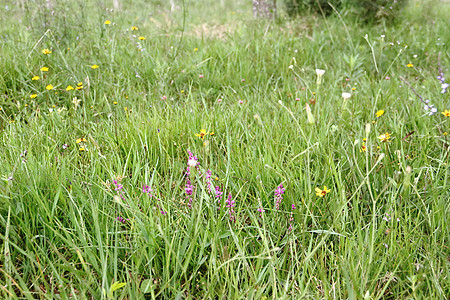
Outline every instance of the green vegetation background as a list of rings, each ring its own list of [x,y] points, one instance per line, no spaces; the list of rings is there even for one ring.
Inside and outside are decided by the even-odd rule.
[[[317,14],[289,20],[281,14],[275,21],[251,19],[251,1],[176,1],[173,10],[166,1],[125,1],[116,11],[112,1],[6,1],[0,7],[0,292],[1,298],[84,299],[188,298],[253,299],[273,298],[446,299],[449,294],[449,142],[448,93],[441,94],[438,63],[448,76],[449,5],[441,1],[411,2],[392,27],[384,25],[362,26],[348,10],[326,19]],[[190,209],[185,195],[187,148],[199,157],[200,171],[212,170],[214,184],[224,192],[220,210],[213,194],[208,193],[204,176],[191,175],[196,192]],[[415,90],[439,110],[432,117],[400,76],[406,79]],[[286,189],[279,211],[275,209],[274,191],[281,182]],[[225,200],[230,193],[235,203],[235,222],[231,221]],[[152,186],[155,198],[142,193],[143,184]],[[315,189],[326,186],[331,192],[320,198]],[[317,82],[316,69],[325,69],[320,86]],[[209,133],[203,140],[196,136],[203,128]],[[343,101],[342,92],[352,93],[349,100]],[[387,143],[377,137],[390,133]],[[307,119],[307,103],[314,119]],[[67,86],[83,88],[66,91]],[[119,191],[113,180],[124,187]]]

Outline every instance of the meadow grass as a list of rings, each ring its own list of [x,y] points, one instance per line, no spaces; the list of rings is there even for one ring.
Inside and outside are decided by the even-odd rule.
[[[448,73],[449,4],[412,1],[395,26],[365,26],[355,23],[350,13],[342,10],[340,17],[309,16],[300,19],[252,20],[250,1],[177,1],[174,12],[165,1],[122,3],[119,10],[111,10],[113,2],[93,1],[18,2],[8,0],[0,8],[0,139],[0,277],[2,298],[83,299],[187,298],[192,299],[295,299],[299,298],[402,299],[446,299],[450,293],[449,276],[449,117],[449,93],[441,93],[440,72]],[[438,111],[431,116],[415,93],[430,101]],[[325,69],[319,85],[315,69]],[[186,195],[186,185],[193,185],[193,195]],[[189,159],[190,175],[185,175]]]

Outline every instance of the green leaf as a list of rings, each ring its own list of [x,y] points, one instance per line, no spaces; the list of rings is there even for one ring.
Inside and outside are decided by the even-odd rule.
[[[109,298],[113,298],[113,292],[125,286],[127,284],[123,282],[117,282],[113,284],[110,287],[110,289],[108,295]]]
[[[152,288],[152,283],[151,279],[144,279],[146,280],[142,281],[141,285],[141,289],[142,293],[147,294],[145,293],[150,293]]]

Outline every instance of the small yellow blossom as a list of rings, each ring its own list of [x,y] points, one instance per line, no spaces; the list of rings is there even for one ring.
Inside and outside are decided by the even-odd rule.
[[[114,101],[113,104],[116,105],[117,105],[117,101]]]
[[[314,95],[316,95],[316,92],[311,93]]]
[[[146,38],[142,36],[138,37],[139,40],[145,40]]]
[[[97,69],[99,66],[95,64],[90,67],[93,69]]]
[[[106,25],[112,24],[111,23],[111,21],[107,20],[103,23]]]
[[[74,89],[73,87],[69,85],[69,86],[66,87],[66,91],[70,91]]]
[[[391,137],[389,133],[384,133],[386,134],[383,134],[379,136],[378,135],[378,139],[382,142],[388,142]]]
[[[211,131],[210,136],[212,136],[216,133],[212,132]]]
[[[82,142],[86,142],[86,139],[84,138],[78,138],[76,141],[77,145],[78,144]]]
[[[127,111],[128,109],[128,107],[124,107],[124,110]]]
[[[323,190],[322,190],[319,188],[315,188],[316,194],[316,196],[323,197],[328,193],[329,193],[332,191],[328,189],[327,188],[325,185]]]
[[[135,26],[134,26],[130,28],[132,29],[130,30],[134,31],[137,30],[135,31],[139,30],[139,28]]]
[[[355,91],[357,89],[354,87],[353,86],[352,91]]]
[[[200,133],[199,134],[195,134],[196,136],[201,138],[203,140],[206,135],[209,134],[205,129],[201,129]]]
[[[363,141],[367,141],[367,138],[363,138]]]
[[[9,123],[15,123],[15,120],[10,120]]]
[[[79,149],[80,153],[81,152],[85,151],[85,148],[81,147]]]
[[[411,63],[408,63],[406,66],[409,68],[411,68],[415,66]]]
[[[51,54],[53,52],[48,49],[43,49],[41,52],[46,55],[49,54]]]
[[[48,90],[52,90],[54,87],[50,84],[46,86],[47,91]]]
[[[181,89],[181,93],[184,93],[186,91],[182,90]]]
[[[381,117],[384,113],[384,110],[380,110],[376,112],[376,116],[377,118]]]
[[[76,90],[80,90],[83,89],[83,86],[78,86],[77,85]]]
[[[360,152],[366,152],[367,150],[367,149],[364,142],[363,143],[361,149],[360,147]]]
[[[44,67],[41,68],[40,71],[45,72],[46,72],[50,69],[49,68],[44,66]]]
[[[450,117],[450,110],[445,110],[441,113],[446,117]]]
[[[33,79],[35,81],[40,79],[40,77],[39,76],[36,76],[32,77],[32,81]]]
[[[449,133],[445,132],[444,131],[443,135],[447,135]],[[1,111],[1,107],[0,109]]]
[[[198,48],[194,48],[195,53],[197,50],[198,52]]]
[[[37,94],[31,94],[30,97],[32,99],[36,98],[37,96]]]
[[[80,82],[76,85],[81,86],[84,84],[81,82]]]

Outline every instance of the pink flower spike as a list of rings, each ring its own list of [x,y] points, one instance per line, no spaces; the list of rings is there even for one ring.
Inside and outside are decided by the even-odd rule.
[[[220,98],[216,101],[220,103],[221,101],[222,103],[222,99]]]
[[[163,96],[162,95],[161,100],[167,100],[167,96]]]
[[[243,104],[243,100],[239,100],[238,102],[239,104]]]
[[[300,101],[300,98],[297,98],[294,100],[299,101]]]
[[[388,76],[385,77],[386,80],[390,80],[390,77]]]
[[[241,79],[241,82],[245,82],[245,79]]]
[[[203,78],[204,76],[205,75],[201,74],[200,73],[199,78]]]

